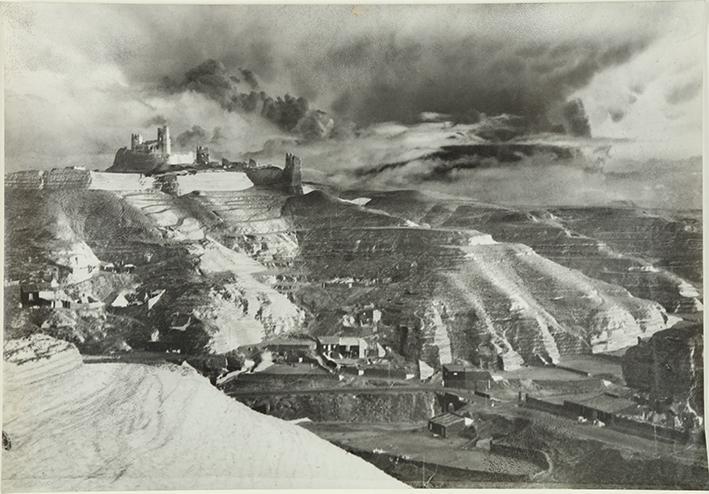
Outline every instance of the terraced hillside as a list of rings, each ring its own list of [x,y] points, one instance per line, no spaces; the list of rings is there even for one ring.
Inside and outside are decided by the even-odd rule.
[[[145,346],[149,338],[184,350],[225,352],[271,335],[307,329],[312,334],[350,334],[368,337],[410,360],[421,358],[434,366],[458,358],[484,366],[510,369],[522,365],[554,362],[566,354],[612,351],[633,344],[638,336],[649,336],[673,323],[663,306],[687,311],[701,307],[690,283],[635,256],[618,253],[600,241],[568,229],[561,217],[550,212],[524,211],[460,200],[432,198],[416,192],[380,193],[346,200],[318,190],[294,196],[264,186],[223,192],[211,180],[209,188],[178,196],[157,190],[63,191],[34,191],[10,196],[14,215],[8,217],[12,246],[35,242],[41,248],[52,234],[51,225],[61,221],[104,262],[129,262],[137,268],[128,276],[102,272],[85,283],[109,303],[119,290],[126,294],[163,293],[155,304],[140,303],[107,311],[134,322],[125,340],[131,348]],[[10,272],[23,272],[32,262],[25,252],[10,252]],[[376,308],[382,316],[374,323],[369,316]],[[37,230],[50,232],[37,239],[30,238]]]
[[[210,224],[210,232],[225,244],[250,253],[253,259],[268,263],[277,288],[288,295],[309,314],[308,331],[314,334],[342,333],[369,336],[411,359],[422,358],[432,364],[459,358],[487,366],[512,368],[526,363],[556,362],[561,354],[608,351],[633,344],[639,336],[650,335],[671,323],[660,304],[634,297],[623,288],[591,278],[550,261],[525,246],[495,242],[488,233],[447,225],[435,229],[418,223],[422,218],[403,217],[370,203],[361,206],[317,190],[302,196],[288,197],[272,191],[253,189],[234,193],[214,193],[207,191],[181,197],[203,208],[195,214]],[[350,324],[375,307],[383,313],[380,323]]]
[[[546,210],[512,208],[457,199],[435,197],[412,191],[395,192],[371,193],[367,207],[381,209],[427,225],[454,228],[470,228],[491,234],[496,241],[522,243],[531,247],[539,254],[558,263],[580,271],[591,277],[622,286],[638,297],[658,301],[670,312],[688,313],[702,310],[701,279],[701,225],[694,215],[687,213],[672,216],[666,213],[646,211],[626,207],[608,208],[573,208]],[[353,191],[349,196],[364,195]]]
[[[9,191],[8,197],[6,246],[8,279],[15,280],[21,285],[49,280],[54,275],[47,272],[46,267],[66,255],[65,251],[90,256],[95,269],[90,278],[67,288],[72,293],[89,293],[106,304],[79,317],[67,318],[58,326],[49,325],[52,334],[63,335],[86,350],[102,351],[96,339],[105,337],[105,329],[94,327],[87,336],[83,322],[103,319],[121,321],[111,339],[110,347],[115,348],[117,338],[123,341],[119,346],[140,349],[153,342],[185,352],[228,351],[241,345],[259,342],[267,335],[297,329],[302,321],[302,312],[282,295],[253,276],[265,268],[244,254],[227,249],[229,256],[221,254],[225,249],[217,241],[206,237],[207,227],[191,214],[192,203],[159,191]],[[49,320],[46,311],[20,309],[14,304],[5,304],[6,317],[18,331],[30,324],[40,326]],[[99,263],[134,266],[130,273],[117,273],[99,269]],[[133,298],[135,302],[126,307],[110,307],[119,294]],[[147,297],[161,292],[159,300],[148,305]],[[172,328],[181,319],[191,321],[186,327]],[[14,299],[20,287],[6,290]]]

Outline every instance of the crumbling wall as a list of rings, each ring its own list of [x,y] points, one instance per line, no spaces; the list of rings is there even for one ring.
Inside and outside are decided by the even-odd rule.
[[[87,189],[91,179],[89,171],[69,168],[63,169],[53,169],[45,172],[45,189]]]
[[[5,175],[5,187],[16,189],[34,189],[36,190],[44,188],[44,180],[45,172],[37,170],[30,170],[26,171],[22,171],[11,173]]]
[[[300,158],[287,152],[285,160],[285,167],[282,169],[275,166],[256,166],[255,162],[251,161],[245,169],[247,175],[254,185],[263,186],[278,186],[283,188],[287,192],[291,194],[302,195],[303,191],[302,186],[302,164]]]
[[[252,167],[246,168],[246,174],[250,180],[255,184],[253,185],[265,186],[280,185],[283,181],[283,170],[275,166],[264,166],[260,167]]]
[[[148,190],[153,188],[155,179],[152,177],[147,177],[140,174],[130,173],[90,172],[90,183],[88,188],[92,190],[125,191],[129,191]]]

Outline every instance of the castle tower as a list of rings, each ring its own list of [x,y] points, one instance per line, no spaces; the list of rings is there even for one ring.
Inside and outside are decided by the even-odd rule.
[[[169,132],[169,127],[166,125],[161,128],[159,127],[157,130],[157,145],[158,151],[166,157],[171,154],[171,142]]]
[[[283,182],[289,194],[302,195],[303,193],[302,182],[301,159],[293,154],[287,153],[286,155],[285,166],[283,172]]]
[[[205,146],[198,145],[196,149],[196,157],[195,161],[197,165],[208,166],[210,161],[209,148]]]
[[[143,142],[143,138],[141,134],[131,134],[131,150],[135,151]]]

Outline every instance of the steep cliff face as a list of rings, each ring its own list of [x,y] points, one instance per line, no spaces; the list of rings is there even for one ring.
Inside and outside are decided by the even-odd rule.
[[[12,442],[12,449],[3,452],[2,473],[3,488],[9,490],[106,490],[193,489],[355,487],[395,488],[404,486],[362,460],[339,449],[300,427],[255,412],[222,394],[189,367],[165,366],[158,367],[133,364],[83,364],[74,346],[40,335],[31,338],[6,342],[3,429]]]
[[[675,327],[657,333],[648,340],[640,342],[625,353],[622,363],[623,376],[629,386],[649,392],[653,400],[668,401],[676,404],[676,412],[688,421],[687,426],[696,426],[702,423],[704,410],[703,393],[703,347],[702,324],[683,323]]]

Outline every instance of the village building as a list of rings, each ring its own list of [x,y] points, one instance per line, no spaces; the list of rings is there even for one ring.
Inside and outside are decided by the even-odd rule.
[[[156,290],[146,293],[145,296],[147,303],[147,307],[150,311],[159,301],[167,290],[163,289],[161,290]]]
[[[632,416],[641,413],[641,407],[634,402],[628,399],[605,393],[594,397],[583,400],[565,400],[563,406],[575,415],[591,420],[599,420],[605,423],[611,423],[615,417],[622,416]]]
[[[450,437],[463,431],[466,427],[466,418],[451,412],[447,412],[433,417],[428,421],[428,430],[435,435],[444,438]]]
[[[94,296],[84,292],[85,293],[81,293],[79,297],[71,302],[70,308],[80,310],[94,309],[98,309],[104,306],[104,303],[94,297]]]
[[[430,378],[434,373],[434,369],[422,360],[418,360],[419,373],[419,377],[422,381]]]
[[[368,344],[364,339],[355,337],[339,336],[324,336],[318,338],[323,347],[324,353],[331,358],[336,359],[359,359],[366,358],[368,349]]]
[[[288,362],[302,362],[304,358],[311,356],[315,353],[317,345],[315,341],[309,339],[287,338],[278,338],[265,343],[265,349],[270,351],[274,360],[282,359]]]
[[[130,301],[128,300],[123,292],[119,292],[116,296],[111,303],[111,307],[124,308],[129,306],[130,305]]]
[[[442,372],[443,386],[451,388],[468,389],[489,388],[492,378],[489,371],[474,368],[470,366],[450,364],[446,364],[442,366]]]
[[[38,307],[61,308],[69,308],[71,304],[71,299],[63,290],[58,287],[55,280],[51,283],[25,285],[20,287],[20,299],[23,307]]]

